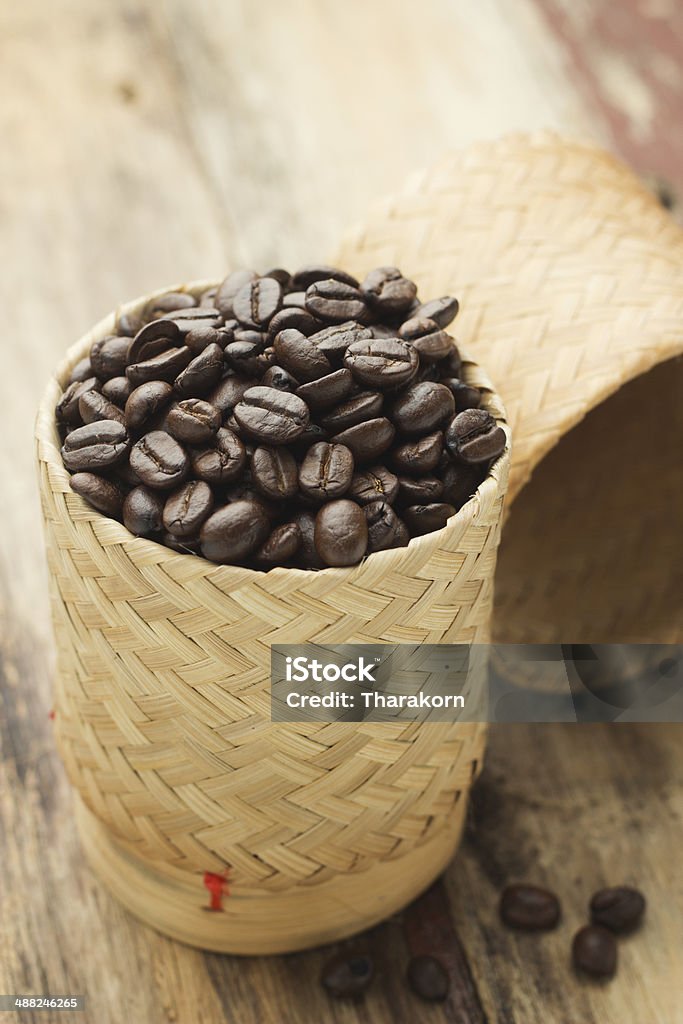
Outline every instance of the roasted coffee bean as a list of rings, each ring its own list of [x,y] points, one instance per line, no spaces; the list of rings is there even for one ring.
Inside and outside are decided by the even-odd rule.
[[[361,289],[368,297],[368,301],[377,312],[391,316],[409,309],[414,303],[417,293],[417,286],[411,281],[403,277],[399,269],[395,267],[381,267],[372,271],[366,276],[361,285]]]
[[[309,410],[305,403],[297,396],[268,387],[259,386],[247,390],[234,410],[235,419],[254,439],[269,444],[282,445],[293,441],[300,436],[308,425],[310,420]]]
[[[222,421],[220,412],[213,406],[207,402],[200,399],[190,398],[173,405],[167,414],[167,428],[169,433],[179,441],[185,443],[193,445],[201,445],[210,442],[221,426]]]
[[[198,303],[199,306],[207,307],[216,307],[216,298],[218,287],[214,286],[206,290],[200,295]]]
[[[198,478],[214,485],[222,485],[236,480],[242,473],[246,465],[246,451],[244,445],[240,439],[233,431],[225,427],[218,430],[215,437],[207,447],[193,450],[190,455],[194,475]]]
[[[329,323],[341,323],[351,319],[362,321],[367,319],[368,310],[366,296],[356,286],[334,279],[324,279],[311,284],[306,290],[305,304],[308,311],[322,321]]]
[[[86,499],[91,506],[108,516],[116,518],[120,516],[125,495],[122,489],[114,483],[96,474],[88,472],[79,472],[71,475],[70,482],[72,490]]]
[[[162,527],[164,503],[164,497],[144,486],[137,486],[130,491],[124,501],[122,512],[124,524],[129,531],[137,536],[147,537],[159,532]]]
[[[195,358],[207,348],[212,345],[217,345],[221,350],[225,349],[226,345],[234,340],[234,329],[220,329],[204,326],[200,326],[189,331],[185,336],[185,344]]]
[[[160,318],[168,313],[197,306],[197,301],[193,296],[183,292],[169,292],[157,297],[148,303],[145,310],[145,315],[147,319],[152,320]]]
[[[361,423],[368,419],[373,419],[377,418],[382,409],[384,399],[382,393],[370,391],[364,391],[341,403],[329,412],[320,417],[320,425],[330,433],[337,432]]]
[[[505,888],[501,896],[500,907],[500,915],[504,924],[511,928],[529,931],[551,930],[559,923],[561,911],[559,900],[554,893],[536,886],[521,884],[514,884]]]
[[[615,974],[617,966],[617,944],[613,933],[607,929],[596,925],[587,925],[580,929],[574,937],[572,945],[572,960],[576,969],[594,977],[605,978],[611,977]]]
[[[288,292],[283,298],[283,308],[306,310],[305,297],[305,291],[297,291],[295,292]]]
[[[432,472],[439,462],[443,449],[443,434],[440,430],[419,439],[402,444],[394,448],[389,457],[393,469],[401,475],[421,477]]]
[[[442,496],[444,488],[443,482],[437,477],[427,475],[416,479],[406,476],[402,476],[398,478],[399,489],[398,494],[399,501],[405,506],[429,504],[438,502]]]
[[[132,390],[129,380],[124,376],[111,378],[102,385],[102,393],[108,400],[123,408]]]
[[[274,349],[278,362],[302,383],[307,383],[330,374],[332,367],[324,354],[319,349],[316,343],[299,332],[294,330],[285,330],[277,335],[274,341]]]
[[[236,375],[231,370],[206,397],[206,401],[220,412],[224,418],[232,415],[235,405],[239,402],[246,391],[258,385],[257,378],[244,378]]]
[[[326,501],[333,498],[338,498],[348,490],[353,476],[354,466],[353,456],[349,448],[341,444],[320,442],[311,446],[299,470],[299,485],[303,493],[319,501]]]
[[[146,434],[132,447],[130,455],[130,464],[142,483],[152,488],[162,490],[170,490],[183,482],[189,471],[189,459],[185,450],[173,437],[164,431],[156,430]]]
[[[405,523],[399,517],[393,545],[394,548],[407,546],[410,541],[410,533]]]
[[[283,308],[276,313],[268,323],[268,336],[271,340],[275,338],[277,334],[284,330],[293,329],[297,330],[302,334],[307,337],[319,330],[321,325],[319,321],[304,309],[292,308]]]
[[[282,367],[274,365],[266,369],[261,382],[263,386],[271,387],[281,391],[293,393],[297,391],[300,385],[294,376]]]
[[[291,280],[291,276],[290,272],[283,268],[279,267],[275,267],[270,269],[262,275],[263,278],[272,278],[280,284],[283,290],[290,287]]]
[[[253,482],[256,489],[267,498],[275,500],[280,500],[293,497],[296,493],[298,488],[298,471],[296,462],[290,451],[281,447],[272,447],[262,446],[255,449],[251,458],[251,473]]]
[[[340,444],[346,445],[351,451],[355,460],[360,463],[372,462],[385,452],[390,447],[395,435],[395,430],[391,422],[385,416],[365,421],[340,432],[333,436],[332,440]]]
[[[223,318],[217,309],[210,307],[196,307],[192,308],[173,312],[167,314],[167,318],[175,322],[180,333],[183,337],[188,333],[200,326],[204,326],[220,328],[223,322]]]
[[[235,563],[240,562],[263,544],[270,532],[269,520],[262,506],[257,502],[246,500],[237,500],[215,511],[204,523],[200,532],[201,552],[206,558],[219,563]]]
[[[416,536],[442,529],[446,524],[447,520],[457,512],[453,505],[445,503],[430,503],[410,506],[403,510],[403,518],[412,536]]]
[[[443,489],[442,498],[459,509],[464,505],[475,492],[485,477],[486,473],[485,465],[467,466],[463,464],[453,463],[449,460],[449,464],[443,475]]]
[[[301,532],[296,522],[289,522],[276,527],[265,542],[254,554],[254,562],[263,569],[278,565],[283,565],[292,560],[300,549],[302,541]]]
[[[212,490],[206,482],[199,480],[192,480],[183,485],[169,496],[164,506],[163,515],[163,524],[166,530],[177,537],[189,537],[196,536],[202,524],[208,517],[212,510],[214,502]]]
[[[427,318],[431,319],[441,328],[446,328],[455,318],[459,309],[459,303],[457,299],[450,297],[445,297],[437,299],[431,300],[418,306],[418,307],[411,311],[411,319],[420,318]]]
[[[71,371],[69,378],[69,384],[85,381],[94,376],[89,357],[85,357],[77,362]]]
[[[391,505],[381,499],[362,506],[366,518],[368,530],[368,553],[391,548],[394,543],[398,526],[398,519]]]
[[[257,379],[261,376],[261,369],[259,358],[263,350],[263,343],[262,336],[257,332],[250,332],[254,337],[243,337],[228,344],[225,350],[225,362],[239,374],[243,376],[253,377]]]
[[[122,312],[117,316],[116,325],[116,331],[119,336],[126,336],[130,338],[134,337],[141,328],[143,324],[143,320],[140,312]]]
[[[440,961],[429,955],[415,956],[410,960],[407,971],[407,980],[410,987],[420,998],[428,1002],[443,1002],[449,994],[450,982],[448,972]]]
[[[265,329],[272,318],[280,309],[282,302],[282,287],[276,279],[266,277],[247,282],[242,287],[236,294],[233,300],[233,315],[244,325],[260,330]]]
[[[348,347],[355,342],[371,339],[373,335],[371,328],[357,325],[354,321],[347,321],[340,324],[329,326],[310,335],[310,339],[326,357],[332,366],[337,367],[341,366]]]
[[[294,520],[299,529],[301,536],[301,544],[297,561],[302,568],[311,569],[319,569],[324,568],[325,564],[319,555],[315,546],[315,514],[306,510],[296,513]]]
[[[129,340],[127,337],[111,336],[95,342],[90,351],[90,361],[93,372],[100,380],[104,381],[122,375],[125,371],[128,359]]]
[[[635,930],[641,923],[646,907],[646,900],[640,891],[629,887],[621,886],[601,890],[595,893],[590,902],[590,910],[592,923],[606,928],[613,932],[621,934]]]
[[[112,420],[124,424],[124,416],[121,410],[114,404],[97,391],[88,390],[79,399],[79,412],[83,423],[87,424],[103,420]]]
[[[86,393],[92,390],[99,391],[101,385],[97,378],[91,377],[83,381],[75,381],[67,387],[56,407],[55,414],[58,422],[69,426],[79,426],[83,423],[79,409],[80,398]]]
[[[488,412],[482,409],[469,409],[455,415],[445,433],[445,443],[452,456],[458,460],[467,464],[473,464],[491,460],[499,456],[504,450],[506,441],[505,432]]]
[[[189,363],[192,357],[186,346],[168,349],[146,360],[129,365],[126,370],[126,375],[134,388],[149,381],[162,380],[172,384],[176,378]]]
[[[127,353],[127,364],[133,364],[145,361],[182,343],[178,326],[174,321],[164,318],[160,318],[147,324],[139,330],[129,345]]]
[[[371,325],[368,329],[372,338],[377,339],[397,339],[397,331],[393,327],[380,323]]]
[[[398,478],[385,467],[381,465],[376,465],[355,473],[352,479],[348,496],[358,503],[362,505],[381,500],[393,504],[398,494],[399,484]]]
[[[451,349],[446,358],[440,362],[439,367],[441,374],[445,377],[459,377],[461,373],[462,363],[460,353],[455,343]]]
[[[223,350],[216,344],[211,344],[195,357],[177,377],[174,383],[174,390],[180,397],[198,397],[204,395],[214,387],[221,378],[224,369]]]
[[[398,329],[397,332],[399,338],[413,342],[417,339],[440,331],[438,324],[433,319],[422,317],[412,317],[404,322]]]
[[[467,409],[474,409],[480,406],[482,394],[480,390],[455,377],[447,377],[440,380],[444,386],[448,387],[454,397],[456,414]]]
[[[136,433],[161,409],[170,401],[174,390],[169,383],[159,380],[154,380],[141,385],[133,390],[126,402],[125,409],[125,422],[128,430],[132,433]]]
[[[419,356],[412,343],[397,339],[370,339],[353,342],[348,348],[344,360],[344,364],[361,384],[382,390],[393,389],[406,385],[416,374],[419,366]]]
[[[327,993],[335,998],[357,1000],[364,994],[369,987],[375,975],[375,968],[373,959],[366,953],[347,953],[335,957],[324,966],[321,976],[321,983]]]
[[[256,273],[250,270],[237,270],[228,275],[220,285],[216,291],[215,296],[215,306],[225,319],[233,317],[234,313],[233,307],[234,299],[243,286],[257,279]]]
[[[314,283],[325,280],[334,280],[358,289],[359,283],[357,279],[345,271],[335,267],[326,265],[308,265],[298,269],[291,277],[291,288],[295,291],[303,290],[304,292]]]
[[[317,411],[327,409],[340,403],[348,396],[354,387],[353,377],[348,369],[342,368],[301,386],[297,390],[297,395],[304,400],[309,407]]]
[[[408,436],[419,436],[432,431],[454,415],[455,405],[453,396],[449,389],[438,383],[427,381],[414,384],[403,391],[393,404],[392,417],[393,423],[400,432]]]
[[[368,540],[368,531],[366,519],[361,508],[354,502],[347,499],[338,499],[325,504],[317,514],[315,524],[314,542],[318,554],[327,566],[346,566],[356,564],[366,552]]]
[[[180,538],[165,530],[158,538],[159,542],[181,554],[200,555],[201,551],[200,541],[198,536]]]
[[[428,318],[414,318],[405,322],[399,329],[398,334],[402,339],[410,340],[417,350],[422,362],[429,364],[438,362],[451,355],[455,347],[454,339],[445,331],[439,328],[435,321]]]
[[[64,464],[70,472],[95,472],[114,465],[122,460],[130,448],[130,440],[123,425],[113,420],[103,420],[75,428],[69,433],[65,440],[61,451]]]
[[[243,475],[237,482],[231,484],[224,492],[225,503],[230,503],[238,501],[250,501],[259,505],[271,524],[281,521],[283,509],[281,504],[269,500],[256,490],[249,478]]]
[[[276,358],[274,349],[272,346],[268,346],[257,358],[257,373],[262,377],[271,366],[276,364]]]

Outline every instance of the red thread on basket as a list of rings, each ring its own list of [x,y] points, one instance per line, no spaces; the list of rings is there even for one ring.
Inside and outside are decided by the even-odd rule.
[[[204,874],[203,883],[210,893],[210,905],[204,909],[215,911],[223,911],[222,901],[224,897],[228,897],[230,893],[228,886],[228,873],[221,874],[206,871]]]

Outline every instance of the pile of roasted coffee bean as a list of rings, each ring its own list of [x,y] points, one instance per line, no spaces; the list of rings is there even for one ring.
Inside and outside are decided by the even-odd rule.
[[[238,270],[204,294],[168,293],[151,301],[140,316],[120,315],[116,334],[97,341],[75,369],[55,412],[63,440],[62,456],[74,489],[105,515],[120,519],[132,533],[217,562],[267,569],[280,565],[311,569],[357,564],[366,554],[407,544],[410,538],[439,529],[468,500],[506,444],[504,431],[481,405],[481,393],[461,378],[461,360],[453,338],[446,330],[458,311],[458,300],[447,297],[420,303],[416,285],[391,266],[374,269],[362,282],[334,267],[308,266],[293,274],[277,269],[262,275]]]

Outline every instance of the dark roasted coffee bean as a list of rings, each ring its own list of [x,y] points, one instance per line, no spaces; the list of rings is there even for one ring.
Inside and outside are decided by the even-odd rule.
[[[204,326],[200,326],[189,331],[185,336],[185,344],[194,358],[201,353],[208,347],[212,345],[217,345],[221,350],[225,349],[226,345],[234,340],[234,332],[230,329],[227,330]]]
[[[108,516],[117,518],[121,513],[124,497],[124,491],[114,483],[96,474],[85,472],[80,472],[70,476],[70,483],[72,490],[86,499],[91,506]]]
[[[208,517],[212,510],[214,501],[212,490],[206,482],[199,480],[192,480],[183,485],[171,494],[164,505],[163,516],[163,525],[167,531],[178,537],[189,537],[196,536],[202,524]]]
[[[262,351],[257,358],[257,374],[261,376],[261,381],[264,374],[270,367],[276,363],[276,358],[273,346],[269,346]]]
[[[368,529],[368,553],[391,548],[394,543],[399,521],[392,507],[386,501],[377,500],[363,506],[363,511],[366,517]]]
[[[263,386],[274,388],[278,390],[293,393],[297,391],[300,385],[294,376],[282,367],[274,365],[268,368],[264,374],[261,382]]]
[[[168,313],[197,306],[197,301],[193,296],[183,292],[168,292],[151,300],[147,305],[145,311],[145,315],[147,319],[152,320],[160,318],[164,316]]]
[[[368,419],[375,419],[381,412],[384,400],[382,394],[378,392],[366,391],[358,394],[341,403],[329,412],[320,417],[320,424],[330,433],[335,433],[361,423]]]
[[[431,503],[410,506],[404,509],[402,516],[412,536],[421,535],[442,529],[450,517],[456,513],[454,506],[446,503]]]
[[[169,433],[179,441],[193,445],[201,445],[210,442],[221,426],[222,419],[219,411],[209,403],[200,399],[190,398],[173,405],[167,414],[167,428]]]
[[[195,357],[177,377],[174,383],[174,390],[180,397],[196,397],[203,396],[215,386],[220,379],[224,370],[223,351],[217,344],[211,344]]]
[[[308,406],[316,411],[326,409],[339,404],[349,395],[354,386],[353,378],[349,370],[342,368],[308,383],[304,384],[297,389],[297,395],[305,401]]]
[[[401,338],[411,341],[419,353],[421,361],[425,363],[434,363],[444,359],[451,354],[455,346],[454,339],[437,325],[435,321],[428,318],[414,318],[405,322],[399,329],[398,333]]]
[[[452,456],[462,462],[472,464],[488,461],[497,457],[504,451],[506,441],[505,433],[488,412],[482,409],[469,409],[455,415],[445,433],[445,443]]]
[[[279,267],[275,267],[270,269],[261,276],[264,278],[272,278],[280,284],[283,290],[289,287],[291,282],[291,276],[290,272],[283,268]]]
[[[400,394],[393,404],[392,419],[394,424],[400,432],[408,436],[417,436],[432,431],[454,415],[455,405],[453,396],[449,389],[438,383],[427,381],[413,384]]]
[[[282,303],[282,287],[279,282],[272,278],[259,278],[255,280],[245,283],[235,296],[233,302],[233,315],[244,325],[260,330],[265,329],[271,319],[280,308]]]
[[[457,299],[450,297],[443,297],[426,302],[411,311],[411,319],[420,318],[427,318],[431,319],[441,328],[445,328],[451,323],[458,313],[459,307],[459,303]]]
[[[156,430],[146,434],[132,447],[130,455],[130,464],[142,483],[152,488],[162,490],[170,490],[182,483],[189,472],[189,459],[185,450],[173,437],[164,431]]]
[[[298,471],[296,462],[290,451],[285,448],[261,446],[254,450],[251,460],[251,473],[254,486],[262,494],[269,499],[280,500],[293,497],[296,493],[298,488]]]
[[[314,540],[316,549],[323,562],[329,566],[346,566],[356,564],[366,552],[368,540],[368,531],[366,519],[361,508],[354,502],[347,499],[340,499],[326,503],[316,515]]]
[[[206,397],[206,401],[220,412],[224,418],[232,415],[235,405],[239,402],[246,391],[258,385],[257,378],[243,377],[236,375],[231,371],[216,386]]]
[[[438,502],[442,496],[444,487],[443,482],[436,476],[425,476],[415,479],[407,476],[403,476],[398,479],[399,487],[399,500],[403,506],[429,504]]]
[[[182,343],[179,330],[176,323],[163,317],[147,324],[139,330],[128,347],[127,358],[128,364],[133,364],[147,360],[169,349]]]
[[[500,915],[504,924],[511,928],[530,931],[549,930],[555,928],[559,921],[561,912],[559,900],[554,893],[536,886],[521,884],[514,884],[505,888],[501,896],[500,907]]]
[[[381,465],[376,465],[355,473],[352,479],[348,496],[358,503],[362,505],[381,500],[393,504],[397,497],[399,483],[398,478],[385,467]]]
[[[225,503],[230,503],[238,501],[249,501],[258,504],[272,525],[281,519],[283,509],[281,504],[269,500],[256,490],[248,478],[243,477],[236,482],[230,485],[224,492]]]
[[[341,366],[348,347],[355,342],[371,339],[373,335],[370,328],[358,325],[353,321],[347,321],[340,324],[329,326],[310,335],[310,339],[326,357],[332,366],[337,367]]]
[[[319,442],[310,448],[299,470],[299,485],[303,493],[319,501],[324,501],[339,497],[349,489],[355,464],[350,449],[342,444]]]
[[[146,537],[158,533],[162,527],[163,511],[165,500],[161,495],[144,486],[138,486],[129,492],[125,499],[122,512],[124,525],[134,535]]]
[[[114,465],[122,460],[130,448],[130,440],[123,425],[113,420],[103,420],[75,428],[65,439],[61,452],[64,464],[69,471],[76,472],[82,471],[95,472]]]
[[[288,292],[283,298],[283,308],[306,310],[305,297],[305,291],[297,291],[295,292]]]
[[[269,444],[279,445],[289,443],[297,439],[304,431],[310,420],[309,410],[305,403],[295,395],[262,386],[257,386],[246,391],[241,400],[235,407],[234,414],[237,421],[254,439]]]
[[[301,544],[298,561],[303,568],[312,569],[324,568],[325,564],[319,555],[315,546],[315,515],[308,511],[298,512],[294,519],[299,529],[301,536]]]
[[[120,423],[124,423],[124,416],[120,408],[96,391],[88,390],[79,398],[79,411],[82,421],[87,424],[102,420],[113,420]]]
[[[82,381],[75,381],[67,387],[56,407],[55,414],[58,422],[70,426],[78,426],[83,424],[79,408],[79,399],[86,393],[92,390],[99,391],[101,385],[97,378],[92,377]]]
[[[321,323],[304,309],[292,308],[283,308],[273,316],[268,325],[268,337],[273,340],[277,334],[284,330],[293,329],[297,330],[305,336],[309,336],[320,329]]]
[[[200,295],[198,303],[199,306],[216,308],[216,297],[218,290],[217,286],[213,286],[206,290]]]
[[[459,377],[462,369],[462,362],[459,350],[456,345],[453,345],[447,357],[439,363],[439,369],[444,377]]]
[[[615,974],[617,966],[617,944],[613,933],[607,929],[596,925],[587,925],[580,929],[574,937],[572,945],[572,960],[576,969],[595,977],[608,978]]]
[[[112,378],[102,385],[102,393],[108,400],[123,408],[132,390],[129,380],[124,376]]]
[[[184,346],[168,349],[146,360],[129,365],[126,370],[126,375],[134,389],[144,383],[155,380],[163,380],[171,384],[188,364],[192,357],[190,351]]]
[[[279,565],[283,565],[292,560],[299,550],[302,542],[301,532],[296,522],[289,522],[276,527],[265,542],[254,555],[254,563],[263,568],[268,568]]]
[[[406,385],[416,375],[419,365],[418,354],[412,343],[397,339],[370,339],[353,342],[348,348],[344,360],[344,364],[361,384],[383,390],[392,389]]]
[[[274,348],[278,362],[302,383],[306,383],[327,375],[331,372],[332,368],[325,355],[319,349],[316,343],[299,332],[294,330],[285,330],[277,335],[274,341]]]
[[[336,267],[325,265],[308,265],[298,269],[292,276],[291,283],[291,288],[295,291],[301,290],[305,291],[314,283],[325,280],[335,280],[356,288],[360,285],[358,280],[350,274]]]
[[[410,541],[410,533],[405,523],[400,519],[398,519],[398,523],[393,545],[394,548],[407,546]]]
[[[233,563],[240,562],[263,544],[270,532],[269,520],[261,504],[255,501],[237,500],[215,511],[204,523],[200,532],[201,549],[204,556],[218,563]]]
[[[233,303],[236,296],[243,286],[257,279],[256,273],[250,270],[237,270],[228,275],[220,285],[215,294],[215,306],[225,319],[234,316]]]
[[[167,531],[158,538],[159,542],[181,554],[197,555],[201,555],[201,546],[198,536],[180,538]]]
[[[246,451],[244,445],[238,436],[228,428],[220,428],[208,447],[193,450],[190,457],[193,471],[196,477],[214,485],[222,485],[236,480],[241,474],[246,465]]]
[[[376,339],[396,339],[398,336],[395,328],[389,326],[381,323],[377,323],[368,328],[372,337]]]
[[[616,933],[625,933],[635,930],[641,923],[646,907],[646,902],[642,893],[633,888],[621,886],[601,890],[595,893],[590,902],[591,920],[593,924],[602,926]]]
[[[447,998],[450,987],[450,980],[447,970],[440,961],[430,955],[421,955],[411,959],[408,965],[407,974],[407,980],[410,987],[420,998],[428,1002],[442,1002]]]
[[[369,955],[362,953],[346,953],[335,957],[324,966],[321,976],[321,984],[328,993],[335,998],[358,1000],[370,986],[375,974],[374,962]]]
[[[69,378],[69,384],[72,384],[76,382],[83,382],[95,376],[90,361],[89,357],[85,357],[77,362],[71,371]]]
[[[439,462],[443,448],[443,435],[442,431],[438,431],[414,441],[410,441],[394,448],[389,457],[392,467],[401,475],[421,477],[432,472]]]
[[[368,317],[367,298],[359,288],[341,281],[330,279],[316,281],[306,289],[306,308],[310,313],[326,323],[340,323],[350,320],[365,321]]]
[[[169,383],[159,380],[154,380],[141,385],[133,390],[126,402],[125,409],[125,422],[128,430],[132,433],[138,432],[152,417],[170,401],[173,393],[173,388]]]
[[[475,492],[486,476],[486,464],[469,466],[459,463],[452,463],[450,462],[443,475],[443,489],[442,498],[459,509],[464,505]]]
[[[259,378],[261,369],[259,357],[263,349],[261,337],[260,335],[253,339],[243,338],[232,342],[225,347],[225,362],[240,375]]]
[[[395,435],[395,430],[392,424],[388,419],[382,417],[365,421],[340,432],[331,439],[350,448],[355,460],[360,463],[372,462],[384,453],[390,447]]]
[[[478,408],[481,402],[481,391],[477,388],[455,377],[442,378],[441,383],[451,391],[455,400],[455,409],[457,413],[470,409]]]
[[[130,338],[134,337],[143,325],[143,320],[140,312],[124,312],[117,315],[116,328],[118,336],[126,336]]]
[[[129,339],[125,337],[112,336],[101,339],[93,344],[90,351],[90,361],[93,372],[100,380],[104,381],[124,374],[128,360]]]
[[[437,323],[432,319],[423,317],[413,317],[404,322],[398,329],[397,334],[401,339],[413,342],[417,339],[438,332],[440,329]]]
[[[200,326],[220,328],[224,319],[216,308],[202,306],[168,313],[167,318],[175,322],[180,333],[183,337],[188,333]]]
[[[367,296],[372,307],[382,315],[391,315],[402,312],[410,308],[413,304],[417,295],[417,286],[411,281],[403,277],[399,269],[395,267],[380,267],[368,273],[361,285],[361,289]]]

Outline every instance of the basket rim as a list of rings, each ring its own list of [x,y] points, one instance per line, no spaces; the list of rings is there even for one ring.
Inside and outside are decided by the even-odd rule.
[[[159,563],[190,559],[197,560],[222,573],[233,573],[236,579],[273,580],[303,578],[350,579],[372,559],[372,565],[379,570],[382,561],[394,561],[398,550],[413,553],[469,520],[471,526],[479,519],[483,508],[488,507],[502,489],[505,494],[511,451],[511,434],[502,400],[481,365],[469,355],[466,346],[458,345],[469,380],[475,379],[478,386],[484,390],[482,405],[496,420],[506,433],[506,447],[470,499],[450,518],[442,529],[411,539],[404,548],[379,551],[366,556],[353,566],[310,569],[277,566],[266,570],[213,562],[201,555],[178,552],[156,541],[131,534],[122,523],[96,510],[83,498],[71,490],[69,473],[62,461],[54,409],[64,389],[64,382],[74,365],[87,354],[94,341],[114,332],[117,319],[123,314],[138,312],[152,300],[172,291],[196,295],[220,284],[221,279],[201,279],[160,288],[122,304],[102,318],[67,349],[63,358],[53,371],[39,403],[34,432],[37,449],[37,463],[46,467],[52,489],[68,493],[78,511],[78,521],[103,522],[107,524],[107,544],[135,549],[137,555]]]

